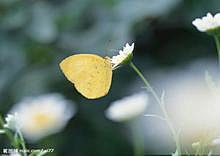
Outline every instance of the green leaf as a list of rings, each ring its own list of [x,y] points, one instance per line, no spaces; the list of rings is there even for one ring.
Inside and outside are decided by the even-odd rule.
[[[17,145],[19,145],[21,141],[20,141],[17,131],[14,135],[14,143]]]

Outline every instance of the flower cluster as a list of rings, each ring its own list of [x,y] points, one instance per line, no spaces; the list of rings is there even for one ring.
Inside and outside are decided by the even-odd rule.
[[[126,47],[123,47],[123,50],[120,50],[118,55],[114,56],[110,59],[113,66],[113,69],[117,68],[119,66],[124,64],[128,64],[131,60],[133,56],[132,51],[133,53],[134,48],[134,44],[133,42],[130,46],[128,43],[124,46]]]
[[[220,27],[220,13],[217,13],[217,14],[213,16],[211,13],[207,13],[207,15],[201,18],[196,18],[192,23],[199,31],[203,32],[207,32],[213,34],[211,33],[216,33],[216,31],[218,31]]]

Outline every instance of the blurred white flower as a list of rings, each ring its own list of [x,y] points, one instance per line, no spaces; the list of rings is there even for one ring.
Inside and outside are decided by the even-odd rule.
[[[161,88],[165,91],[165,103],[166,109],[174,125],[177,129],[180,136],[182,144],[185,146],[191,145],[195,141],[203,141],[205,142],[212,138],[216,136],[220,136],[220,90],[219,93],[216,89],[216,94],[218,97],[215,96],[207,83],[205,79],[205,70],[207,70],[213,78],[216,83],[217,87],[219,83],[218,78],[218,72],[216,66],[216,61],[204,59],[202,60],[195,61],[185,66],[177,67],[173,67],[168,70],[154,69],[151,76],[152,83],[157,85],[155,86]],[[162,122],[156,118],[149,118],[149,120],[145,119],[142,124],[145,134],[146,138],[145,139],[146,144],[152,144],[152,146],[157,146],[158,143],[163,143],[167,145],[172,146],[174,142],[169,142],[170,137],[167,125]],[[149,111],[159,115],[162,113],[158,108],[158,105],[151,105]],[[195,154],[194,150],[190,150],[189,153],[191,155]],[[196,147],[200,144],[198,142],[193,144],[194,147]]]
[[[1,129],[0,130],[0,134],[4,134],[5,132],[5,130]]]
[[[118,122],[121,122],[129,120],[134,118],[144,113],[145,110],[148,104],[148,98],[146,94],[144,93],[137,93],[139,94],[135,94],[113,102],[107,110],[106,110],[105,114],[108,119]]]
[[[218,73],[212,60],[200,60],[187,66],[183,70],[174,70],[173,68],[171,72],[166,71],[166,75],[167,76],[160,74],[164,72],[160,71],[158,73],[158,80],[154,83],[157,84],[166,90],[166,104],[169,109],[167,109],[170,115],[175,126],[181,129],[181,132],[184,132],[184,140],[190,143],[195,140],[199,137],[212,137],[220,135],[220,89],[218,86],[219,81],[217,81]],[[208,85],[207,80],[205,77],[205,70],[209,71],[210,74],[213,78],[217,88],[212,88],[212,83]]]
[[[131,47],[128,43],[124,46],[126,47],[123,47],[123,50],[120,50],[118,55],[114,56],[110,59],[112,64],[113,64],[113,69],[114,69],[120,65],[124,64],[129,63],[129,62],[132,58],[133,53],[132,55],[132,53],[134,49],[134,43],[132,43]]]
[[[31,141],[36,141],[48,135],[56,133],[62,130],[67,123],[70,118],[75,114],[76,110],[73,104],[69,101],[59,94],[47,94],[49,95],[45,95],[33,98],[27,98],[22,101],[16,105],[15,106],[12,110],[12,112],[17,112],[18,116],[18,118],[17,122],[19,123],[21,132],[23,133],[25,137]]]
[[[212,140],[211,145],[216,146],[216,145],[220,145],[220,137],[216,137],[216,138]]]
[[[16,113],[12,113],[14,114],[7,114],[7,115],[5,119],[6,123],[4,124],[4,128],[7,128],[15,131],[20,128],[20,126],[18,120],[18,114]]]
[[[204,32],[211,30],[213,30],[220,27],[220,13],[217,13],[217,14],[213,16],[211,13],[206,13],[208,14],[204,17],[200,18],[196,18],[192,23],[199,31]]]

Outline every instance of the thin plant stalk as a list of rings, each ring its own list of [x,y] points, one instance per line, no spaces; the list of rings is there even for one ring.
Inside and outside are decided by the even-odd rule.
[[[142,135],[142,131],[141,133],[140,128],[137,120],[133,121],[132,122],[130,128],[132,133],[133,141],[134,152],[134,156],[144,156],[144,140]]]
[[[164,104],[161,100],[159,96],[158,96],[156,92],[151,86],[147,79],[145,78],[141,72],[135,65],[132,61],[130,64],[130,65],[133,70],[134,70],[144,83],[146,87],[146,88],[153,96],[156,101],[159,105],[164,116],[166,122],[172,134],[173,138],[175,142],[178,155],[181,155],[181,146],[180,142],[179,135],[171,121],[167,112]]]
[[[218,59],[219,73],[220,71],[220,41],[219,36],[215,35],[214,37],[216,45],[218,55]]]
[[[27,156],[27,150],[24,138],[20,130],[18,130],[17,129],[20,140],[20,143],[22,147],[23,151],[23,155],[26,156]]]
[[[152,117],[162,120],[163,121],[167,120],[163,117],[155,114],[146,114],[143,116],[148,117]]]
[[[0,125],[3,129],[4,127],[4,121],[1,115],[0,116]]]

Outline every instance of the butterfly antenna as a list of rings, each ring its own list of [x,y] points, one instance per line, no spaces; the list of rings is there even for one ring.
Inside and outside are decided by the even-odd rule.
[[[108,40],[108,43],[106,45],[105,52],[105,56],[108,56],[117,55],[119,50],[117,49],[110,49],[110,45],[112,48],[112,40]]]
[[[112,54],[118,53],[119,50],[115,49],[110,49],[110,52],[114,53]]]
[[[108,40],[107,44],[106,42],[105,51],[105,55],[107,56],[111,56],[110,53],[110,49],[109,51],[110,47],[111,45],[112,47],[112,40]]]

